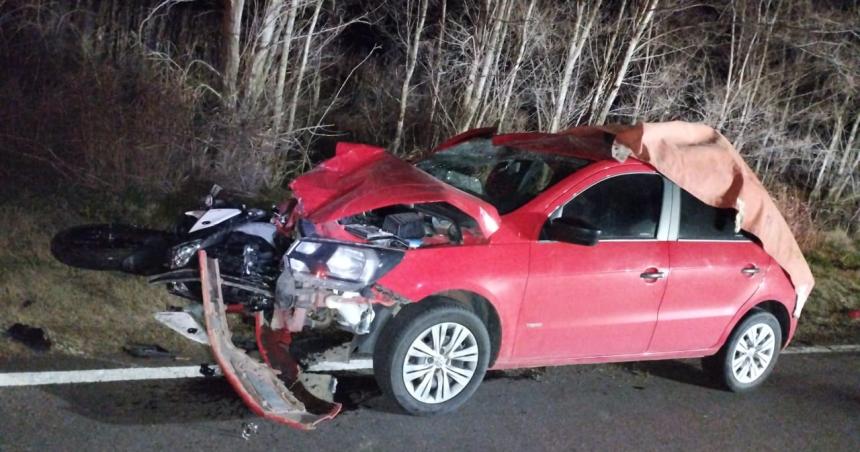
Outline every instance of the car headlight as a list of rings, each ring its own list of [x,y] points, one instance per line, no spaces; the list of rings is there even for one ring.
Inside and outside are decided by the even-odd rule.
[[[313,277],[334,288],[353,289],[364,287],[376,281],[398,264],[404,255],[404,251],[358,244],[349,244],[330,240],[305,238],[295,242],[287,254],[290,268],[297,279]]]
[[[202,243],[202,239],[198,239],[180,244],[170,249],[169,264],[171,269],[177,269],[186,266],[191,259],[201,247]]]

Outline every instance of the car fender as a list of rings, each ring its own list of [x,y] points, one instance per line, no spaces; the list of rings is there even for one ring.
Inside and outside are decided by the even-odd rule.
[[[528,271],[529,245],[525,242],[471,246],[457,246],[417,249],[408,251],[399,265],[379,280],[378,284],[409,300],[418,301],[448,292],[459,291],[477,294],[490,302],[498,314],[501,331],[500,347],[498,356],[500,360],[507,358],[511,352],[520,305],[524,294]]]
[[[724,330],[714,350],[721,348],[737,325],[751,310],[762,303],[775,301],[783,306],[789,314],[793,312],[795,292],[785,272],[777,265],[771,265],[760,287],[746,303],[740,308]],[[784,337],[784,346],[788,345],[794,334],[797,324],[797,318],[789,315],[789,331],[787,337]]]

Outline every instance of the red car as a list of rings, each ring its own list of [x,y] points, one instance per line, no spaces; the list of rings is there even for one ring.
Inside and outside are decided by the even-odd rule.
[[[795,332],[795,292],[787,276],[753,237],[735,230],[735,210],[710,208],[642,162],[631,159],[622,163],[573,148],[568,152],[541,152],[505,144],[505,137],[476,133],[456,138],[414,166],[372,146],[340,143],[336,156],[291,184],[298,203],[280,219],[284,231],[295,229],[296,240],[285,257],[273,311],[257,314],[259,347],[269,366],[283,371],[299,359],[301,368],[285,372],[296,374],[371,367],[381,388],[410,414],[429,414],[454,410],[471,397],[489,369],[704,357],[704,364],[734,392],[757,387],[771,373],[780,352]],[[336,403],[318,407],[313,415],[275,406],[264,371],[259,369],[252,382],[246,375],[230,379],[256,412],[296,426],[307,426],[338,413]],[[283,347],[314,331],[352,333],[340,358],[298,358]],[[230,351],[229,339],[216,331],[220,316],[217,297],[206,301],[207,317],[213,349],[228,377],[248,365]],[[282,398],[292,394],[280,388]]]

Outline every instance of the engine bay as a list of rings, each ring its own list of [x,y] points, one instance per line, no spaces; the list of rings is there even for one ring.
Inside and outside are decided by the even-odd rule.
[[[347,232],[373,245],[401,249],[411,249],[424,247],[461,244],[470,237],[478,236],[477,225],[473,219],[462,212],[446,203],[427,203],[411,205],[398,205],[373,210],[341,219],[339,222]]]

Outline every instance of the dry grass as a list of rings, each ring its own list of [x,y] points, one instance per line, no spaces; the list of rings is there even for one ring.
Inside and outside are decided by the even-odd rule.
[[[0,329],[5,330],[15,322],[43,328],[53,344],[53,349],[59,352],[97,357],[111,357],[122,353],[121,347],[129,342],[157,343],[172,351],[185,356],[205,356],[205,348],[192,343],[157,323],[153,318],[153,314],[171,304],[182,304],[181,300],[171,297],[161,288],[148,286],[143,278],[113,273],[81,270],[68,267],[54,260],[48,248],[52,234],[67,224],[82,220],[66,212],[49,214],[33,207],[22,207],[8,203],[0,206],[5,213],[0,219],[0,227],[4,232],[0,237],[0,303],[2,310],[0,317]],[[22,356],[29,353],[28,349],[10,340],[0,340],[0,357]]]
[[[819,245],[814,249],[805,252],[816,280],[816,285],[804,309],[798,329],[798,339],[813,342],[847,342],[856,343],[860,342],[860,320],[853,320],[848,317],[848,311],[860,309],[860,237],[851,237],[843,231],[838,230],[819,235]]]
[[[813,250],[821,243],[822,235],[820,231],[820,226],[815,223],[812,211],[806,195],[800,189],[783,184],[775,184],[769,188],[769,192],[780,211],[786,219],[799,245],[805,250]]]

